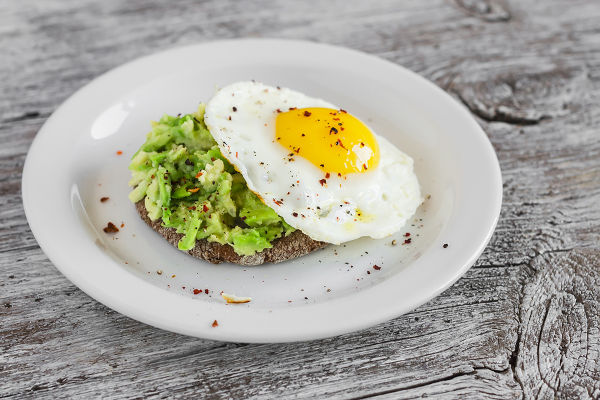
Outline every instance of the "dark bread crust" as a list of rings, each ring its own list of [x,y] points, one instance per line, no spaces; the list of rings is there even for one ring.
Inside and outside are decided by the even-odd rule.
[[[315,241],[300,231],[296,230],[288,236],[277,239],[273,242],[273,247],[251,256],[240,256],[234,251],[232,246],[206,241],[208,240],[198,240],[195,247],[187,252],[191,256],[205,260],[215,264],[226,262],[249,266],[258,265],[269,262],[272,263],[277,263],[308,254],[313,251],[320,249],[328,245],[326,242]],[[153,221],[149,220],[143,199],[135,204],[137,210],[142,219],[154,230],[175,247],[183,235],[176,232],[175,228],[166,228],[161,225],[161,220]]]

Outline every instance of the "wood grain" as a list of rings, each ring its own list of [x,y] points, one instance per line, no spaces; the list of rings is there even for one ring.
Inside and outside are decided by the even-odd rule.
[[[515,354],[515,370],[517,379],[521,382],[526,397],[543,397],[600,398],[600,364],[598,343],[600,343],[600,299],[597,294],[600,283],[600,252],[587,250],[548,253],[536,258],[525,273],[531,273],[532,277],[525,285],[523,295],[523,303],[528,308],[521,308],[520,315],[519,344],[521,344]]]
[[[600,4],[593,0],[504,1],[482,0],[281,2],[264,0],[234,1],[99,1],[28,1],[0,2],[0,90],[0,337],[0,397],[15,398],[261,398],[417,398],[600,398],[600,340],[599,335],[600,261]],[[20,178],[27,149],[44,121],[70,94],[96,76],[128,60],[178,45],[233,37],[273,37],[305,39],[341,45],[371,53],[403,65],[437,83],[472,111],[493,143],[502,168],[504,187],[503,207],[497,231],[475,267],[446,292],[415,311],[371,329],[330,339],[303,343],[251,345],[221,343],[185,337],[151,328],[125,317],[90,299],[59,274],[41,251],[29,229],[21,206]]]

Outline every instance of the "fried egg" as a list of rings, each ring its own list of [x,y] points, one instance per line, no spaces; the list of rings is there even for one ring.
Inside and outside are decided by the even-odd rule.
[[[238,82],[220,89],[206,105],[204,121],[223,154],[244,177],[249,188],[290,225],[316,240],[337,244],[362,237],[382,238],[399,231],[422,202],[418,180],[413,171],[413,160],[350,113],[330,103],[287,88],[272,87],[256,82]]]

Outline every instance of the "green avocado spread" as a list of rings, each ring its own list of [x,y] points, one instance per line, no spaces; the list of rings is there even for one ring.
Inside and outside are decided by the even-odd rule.
[[[294,229],[290,226],[270,208],[263,204],[257,196],[248,189],[244,179],[222,155],[217,144],[204,123],[204,107],[202,103],[197,112],[177,117],[165,115],[157,122],[152,122],[152,131],[148,134],[145,142],[133,157],[129,167],[133,176],[128,184],[134,188],[128,198],[135,203],[144,199],[149,218],[154,221],[160,218],[163,226],[175,229],[184,235],[178,244],[178,249],[186,251],[192,249],[198,240],[202,239],[232,246],[238,255],[252,255],[272,246],[273,240],[291,233]]]

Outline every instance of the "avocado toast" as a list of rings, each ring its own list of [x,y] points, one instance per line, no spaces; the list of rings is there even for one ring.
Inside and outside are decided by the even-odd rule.
[[[244,179],[222,155],[217,144],[204,124],[204,105],[200,105],[197,112],[181,116],[163,116],[158,122],[154,122],[145,142],[133,157],[129,167],[133,176],[128,184],[134,187],[129,196],[143,220],[173,245],[195,257],[214,263],[229,262],[245,265],[257,265],[267,262],[279,262],[306,254],[326,246],[327,243],[316,241],[290,226],[247,187]]]

